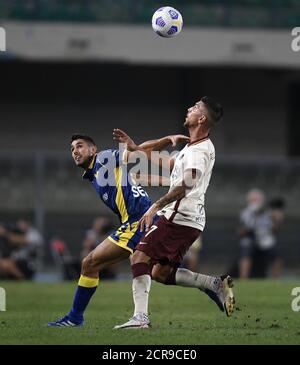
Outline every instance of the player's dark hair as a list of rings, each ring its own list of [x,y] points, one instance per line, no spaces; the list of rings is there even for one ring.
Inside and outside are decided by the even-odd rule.
[[[84,140],[90,144],[96,146],[96,144],[93,139],[89,136],[82,134],[75,134],[73,135],[72,135],[71,139],[71,143],[76,140],[80,139]]]
[[[209,116],[210,122],[213,126],[214,125],[222,118],[223,114],[223,108],[221,104],[217,102],[212,98],[208,96],[205,96],[201,98],[201,100],[205,105],[207,109]]]

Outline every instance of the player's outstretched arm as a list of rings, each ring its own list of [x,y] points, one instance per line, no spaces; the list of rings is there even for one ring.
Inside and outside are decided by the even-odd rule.
[[[177,135],[169,135],[158,139],[146,141],[137,146],[130,136],[120,129],[113,129],[113,139],[117,140],[120,143],[126,143],[128,151],[148,150],[153,151],[159,151],[170,144],[174,147],[181,142],[189,142],[190,138],[187,136],[179,134]]]
[[[182,142],[189,142],[190,138],[184,135],[179,134],[177,135],[170,135],[154,140],[150,140],[143,143],[138,146],[140,148],[146,149],[150,149],[152,151],[161,151],[162,149],[172,143],[172,147],[176,147],[176,145]]]
[[[159,139],[147,141],[139,145],[136,145],[132,138],[123,131],[119,129],[113,129],[113,139],[121,143],[126,144],[127,147],[127,151],[125,160],[127,161],[129,157],[130,153],[137,153],[141,152],[145,154],[148,159],[155,163],[157,163],[161,166],[168,166],[169,164],[171,171],[174,165],[174,160],[167,157],[161,158],[157,161],[156,155],[153,159],[152,151],[160,151],[171,143],[174,148],[180,142],[189,142],[189,137],[182,135],[170,135]],[[165,160],[168,159],[168,161]]]
[[[167,187],[165,186],[170,186],[170,178],[165,176],[144,174],[134,174],[136,175],[132,175],[132,177],[136,183],[141,185],[144,186],[162,186]]]

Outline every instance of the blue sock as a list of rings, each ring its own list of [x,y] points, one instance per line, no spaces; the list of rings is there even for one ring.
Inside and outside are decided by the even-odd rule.
[[[98,285],[99,279],[85,277],[82,274],[79,280],[78,285],[74,298],[73,302],[73,306],[71,310],[68,315],[71,320],[72,321],[77,324],[82,323],[83,319],[84,312],[91,298],[96,290]]]

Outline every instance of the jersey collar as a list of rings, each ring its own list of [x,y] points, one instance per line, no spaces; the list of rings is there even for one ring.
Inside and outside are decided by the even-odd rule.
[[[208,133],[205,137],[201,138],[187,144],[188,147],[198,143],[205,140],[209,139],[209,135]]]
[[[93,171],[95,164],[97,154],[96,153],[93,157],[93,158],[87,170],[85,170],[82,176],[83,179],[90,179],[88,180],[92,181],[94,177]]]

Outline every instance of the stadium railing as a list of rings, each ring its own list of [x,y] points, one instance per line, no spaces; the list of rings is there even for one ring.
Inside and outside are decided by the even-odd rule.
[[[42,204],[44,209],[51,211],[73,211],[77,209],[82,212],[98,212],[101,207],[95,197],[92,187],[84,185],[81,179],[81,171],[73,167],[73,162],[70,157],[64,153],[47,152],[43,153],[0,153],[0,169],[5,172],[0,177],[0,192],[1,206],[0,211],[16,211],[33,210]],[[208,210],[214,215],[220,214],[230,216],[234,215],[244,204],[245,195],[249,189],[256,187],[265,191],[269,197],[284,196],[288,207],[288,215],[299,218],[300,212],[297,205],[300,200],[300,159],[270,158],[220,157],[216,163],[207,196],[209,200]],[[149,188],[154,197],[161,194],[158,188]]]

